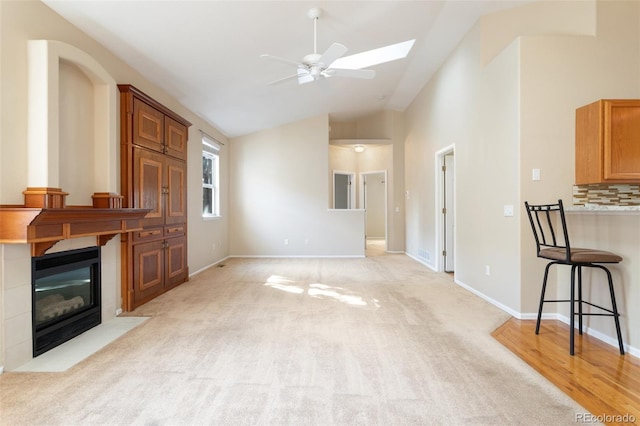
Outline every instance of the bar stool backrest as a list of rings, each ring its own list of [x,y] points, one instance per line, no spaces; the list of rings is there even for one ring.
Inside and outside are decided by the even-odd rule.
[[[541,250],[548,249],[564,250],[566,256],[563,262],[570,263],[571,255],[571,251],[566,222],[562,200],[558,200],[558,203],[550,204],[532,205],[525,201],[525,205],[536,243],[537,257],[549,258],[546,256],[541,256]]]

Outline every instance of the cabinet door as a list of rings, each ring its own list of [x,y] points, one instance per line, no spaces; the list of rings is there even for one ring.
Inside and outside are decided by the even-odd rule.
[[[165,176],[165,159],[162,154],[149,151],[135,147],[133,155],[133,176],[134,208],[142,208],[151,209],[143,221],[144,227],[156,226],[160,226],[164,224],[164,220],[165,210],[163,196],[166,191]]]
[[[187,144],[188,138],[187,127],[169,117],[165,117],[165,134],[166,154],[184,160],[187,158]]]
[[[166,211],[165,224],[187,223],[187,217],[186,170],[186,164],[182,161],[166,158],[167,165],[166,172],[167,179],[166,186],[168,189],[166,203]]]
[[[640,181],[640,101],[634,100],[605,101],[604,118],[605,133],[604,138],[604,179],[619,181]]]
[[[133,99],[133,143],[160,152],[164,152],[164,114],[136,98]]]
[[[188,276],[187,257],[187,253],[186,236],[181,236],[183,237],[170,238],[166,240],[166,280],[165,287],[169,288],[186,281]]]
[[[133,254],[134,258],[133,265],[133,274],[134,306],[138,306],[148,300],[163,292],[165,280],[165,244],[164,239],[152,242],[133,245]]]

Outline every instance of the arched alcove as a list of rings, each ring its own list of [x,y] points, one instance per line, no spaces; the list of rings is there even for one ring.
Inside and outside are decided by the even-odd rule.
[[[77,179],[83,179],[90,192],[85,194],[73,194],[77,204],[91,204],[92,192],[118,192],[117,173],[117,86],[115,81],[99,63],[84,52],[66,43],[50,40],[30,40],[28,46],[28,86],[29,107],[28,114],[28,187],[61,187],[61,167],[73,167],[68,161],[61,161],[61,156],[70,156],[78,165]],[[69,100],[91,102],[82,113],[92,115],[91,120],[78,120],[76,129],[70,128],[73,124],[66,111],[61,111]],[[61,69],[63,90],[67,90],[69,82],[79,82],[79,93],[73,94],[65,93],[61,95]],[[60,141],[61,136],[68,137],[76,133],[76,141]],[[77,156],[77,152],[92,156],[81,162]],[[89,87],[89,94],[81,87]],[[73,146],[79,144],[88,144],[91,146]],[[83,140],[88,135],[92,140]],[[62,175],[69,176],[68,170]],[[83,107],[76,105],[79,110]]]

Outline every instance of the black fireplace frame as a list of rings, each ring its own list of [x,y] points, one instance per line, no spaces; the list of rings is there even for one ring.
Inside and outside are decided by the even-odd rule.
[[[92,328],[101,323],[101,246],[85,248],[54,253],[32,258],[32,326],[33,356],[35,357],[56,347]],[[36,279],[77,269],[90,266],[93,303],[85,309],[80,310],[69,316],[64,316],[58,321],[37,325],[36,316]]]

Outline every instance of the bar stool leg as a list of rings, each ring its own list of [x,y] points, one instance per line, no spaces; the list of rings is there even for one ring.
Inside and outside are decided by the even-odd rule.
[[[621,355],[625,354],[622,338],[619,320],[619,315],[616,302],[613,284],[611,274],[608,268],[602,266],[598,266],[606,272],[608,280],[611,299],[613,315],[615,323],[618,340],[620,353]]]
[[[550,266],[558,262],[551,262],[547,264],[545,269],[542,287],[540,299],[537,319],[535,331],[535,334],[538,335],[541,321],[541,317],[543,309],[544,302],[547,282],[548,274]]]
[[[571,279],[570,302],[570,355],[574,356],[574,337],[575,331],[574,327],[575,323],[575,278],[577,265],[572,265],[571,272]]]
[[[578,313],[579,326],[578,328],[580,336],[583,334],[583,309],[582,299],[583,301],[582,292],[582,266],[577,266],[578,280]]]

